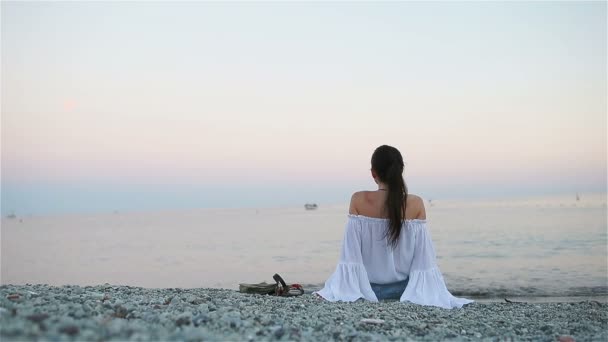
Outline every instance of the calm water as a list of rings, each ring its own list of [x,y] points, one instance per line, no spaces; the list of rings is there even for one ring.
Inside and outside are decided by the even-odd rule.
[[[339,253],[346,217],[347,205],[321,207],[314,211],[306,211],[302,208],[266,209],[235,209],[63,216],[59,217],[28,217],[21,219],[2,219],[1,244],[1,282],[14,284],[37,283],[85,285],[107,283],[154,287],[220,287],[236,289],[239,282],[272,281],[272,275],[278,271],[289,282],[307,284],[308,289],[319,287],[334,270]],[[479,297],[530,296],[575,296],[608,295],[607,234],[606,195],[583,195],[579,202],[573,197],[534,198],[522,200],[472,202],[468,201],[433,201],[433,205],[427,204],[428,225],[435,244],[439,263],[451,291],[457,294]]]

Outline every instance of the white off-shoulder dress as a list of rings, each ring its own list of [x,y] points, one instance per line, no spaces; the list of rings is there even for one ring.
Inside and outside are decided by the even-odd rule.
[[[429,231],[426,226],[426,220],[415,219],[403,221],[398,243],[394,249],[388,244],[385,235],[389,219],[375,218],[349,214],[344,235],[340,259],[335,271],[325,283],[325,287],[316,293],[330,301],[355,301],[360,298],[372,301],[378,301],[370,283],[387,284],[409,279],[400,300],[423,305],[430,305],[445,308],[459,308],[474,301],[468,299],[454,297],[447,289],[442,275],[437,265],[435,252]]]

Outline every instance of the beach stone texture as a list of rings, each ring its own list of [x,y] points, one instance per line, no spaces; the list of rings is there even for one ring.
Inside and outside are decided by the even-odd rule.
[[[28,285],[0,285],[0,340],[5,341],[262,341],[312,341],[327,340],[350,341],[434,341],[443,340],[466,341],[608,341],[608,304],[592,301],[569,303],[474,303],[459,309],[449,310],[394,301],[375,303],[361,300],[353,303],[330,303],[309,294],[290,298],[243,294],[232,290],[199,288],[187,289],[175,288],[157,289],[105,284],[96,286],[58,286]]]

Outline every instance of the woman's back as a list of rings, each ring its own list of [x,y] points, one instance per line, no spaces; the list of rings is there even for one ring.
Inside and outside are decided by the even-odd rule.
[[[393,244],[389,243],[387,231],[389,224],[389,220],[386,216],[386,203],[387,191],[383,190],[375,191],[361,191],[353,194],[349,212],[349,221],[355,220],[355,224],[347,224],[347,229],[354,229],[359,245],[350,247],[359,249],[371,282],[382,284],[405,280],[408,276],[415,249],[415,230],[420,229],[423,222],[426,218],[423,200],[418,195],[408,194],[404,203],[404,215],[399,236]]]
[[[352,253],[356,254],[360,253],[361,258],[351,259],[345,254],[343,260],[361,262],[365,267],[370,283],[387,284],[401,281],[408,278],[412,264],[415,250],[423,248],[424,239],[420,239],[425,232],[420,231],[426,229],[425,220],[415,219],[407,219],[403,221],[401,234],[394,247],[388,243],[386,236],[387,219],[349,214],[345,235],[349,237],[343,247],[343,251],[348,254]]]
[[[386,209],[386,202],[387,192],[383,190],[378,190],[376,191],[360,191],[353,194],[351,201],[349,212],[350,214],[359,215],[375,218],[387,218]],[[423,200],[418,196],[412,194],[408,194],[405,203],[405,208],[404,219],[426,219],[426,214]]]

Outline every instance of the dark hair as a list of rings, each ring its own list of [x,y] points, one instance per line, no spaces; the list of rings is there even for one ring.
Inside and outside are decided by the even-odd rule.
[[[404,166],[402,155],[396,148],[387,145],[383,145],[375,149],[371,159],[371,166],[380,181],[384,182],[388,187],[388,192],[385,204],[385,210],[388,215],[389,221],[388,227],[386,233],[386,237],[390,245],[396,246],[401,230],[401,226],[404,216],[406,206],[407,192],[408,190],[402,175]]]

